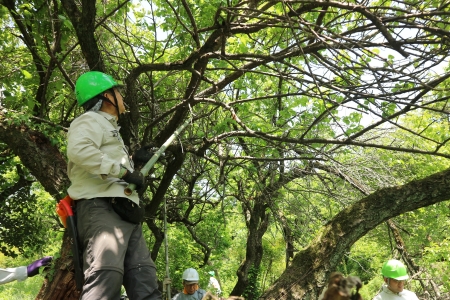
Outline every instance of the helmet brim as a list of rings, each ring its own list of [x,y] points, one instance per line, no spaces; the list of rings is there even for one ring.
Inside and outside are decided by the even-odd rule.
[[[402,276],[394,278],[392,279],[399,280],[405,280],[409,279],[409,276],[407,275],[403,275],[405,276]]]

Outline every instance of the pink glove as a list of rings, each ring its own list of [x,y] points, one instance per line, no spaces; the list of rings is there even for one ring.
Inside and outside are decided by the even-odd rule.
[[[44,257],[35,261],[29,265],[27,267],[27,273],[28,277],[32,277],[38,274],[39,272],[39,268],[47,265],[52,261],[53,257],[49,256],[45,256],[47,257]]]

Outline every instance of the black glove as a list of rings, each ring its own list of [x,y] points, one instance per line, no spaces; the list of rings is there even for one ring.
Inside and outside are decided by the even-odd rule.
[[[138,190],[144,185],[145,181],[145,179],[142,173],[139,171],[138,170],[132,171],[127,170],[123,176],[121,178],[128,183],[137,185],[136,186],[136,190]]]
[[[142,147],[136,151],[132,158],[135,165],[141,164],[145,164],[151,159],[153,155],[157,152],[158,148],[152,146],[152,145],[148,145]]]

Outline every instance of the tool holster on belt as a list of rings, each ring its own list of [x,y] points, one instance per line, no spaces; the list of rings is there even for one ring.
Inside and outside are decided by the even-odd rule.
[[[82,250],[79,243],[76,224],[76,218],[74,212],[74,202],[68,194],[66,197],[59,201],[56,208],[56,212],[60,217],[61,221],[66,229],[67,229],[72,243],[72,250],[74,266],[75,274],[76,287],[78,291],[81,291],[83,285],[84,277],[82,266]]]

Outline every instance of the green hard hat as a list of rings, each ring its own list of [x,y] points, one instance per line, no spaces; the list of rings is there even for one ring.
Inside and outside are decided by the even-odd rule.
[[[381,273],[384,277],[399,280],[405,280],[409,278],[406,267],[402,262],[398,260],[392,259],[393,260],[389,260],[383,265]]]
[[[208,274],[212,275],[210,276],[215,276],[215,272],[214,271],[209,271]]]
[[[81,106],[89,100],[103,92],[111,88],[119,85],[111,76],[101,72],[97,71],[90,71],[83,74],[77,79],[75,87],[75,92],[77,101],[79,106]]]

